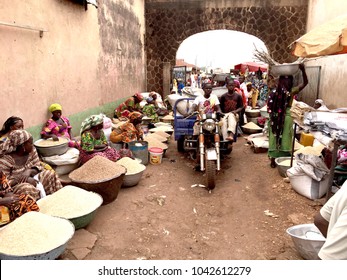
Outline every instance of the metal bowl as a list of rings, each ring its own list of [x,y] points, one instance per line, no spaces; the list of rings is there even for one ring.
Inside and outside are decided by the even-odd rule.
[[[258,129],[256,129],[246,128],[242,127],[242,131],[246,134],[253,134],[262,132],[262,128]]]
[[[283,64],[275,65],[271,66],[270,71],[271,74],[275,76],[285,76],[294,75],[299,69],[299,64],[295,63],[285,63]]]
[[[275,162],[277,166],[278,171],[281,177],[287,177],[287,170],[292,167],[286,165],[282,165],[281,163],[287,160],[291,160],[291,157],[278,157],[280,158],[275,158]],[[293,166],[295,163],[295,159],[293,159]]]
[[[36,141],[35,140],[34,145],[39,154],[43,157],[48,157],[56,155],[61,155],[67,152],[68,148],[68,141],[67,141],[64,143],[58,145],[52,146],[48,146],[46,147],[38,145],[43,141],[47,141],[48,140],[40,139]]]
[[[325,238],[320,232],[318,228],[313,224],[299,224],[301,225],[292,226],[286,230],[287,234],[290,235],[296,249],[300,253],[301,257],[307,260],[319,260],[318,254],[321,248],[325,242]]]
[[[245,112],[246,116],[250,118],[255,118],[260,116],[260,110],[254,109],[250,110],[246,109]]]
[[[133,174],[125,175],[124,180],[122,186],[122,187],[126,188],[127,187],[132,187],[137,185],[141,179],[144,172],[144,170],[138,173]]]
[[[88,191],[91,191],[100,194],[103,200],[103,205],[110,203],[116,199],[118,195],[120,189],[123,183],[125,174],[126,173],[126,169],[124,167],[124,173],[121,174],[116,177],[111,178],[106,180],[93,182],[89,182],[75,181],[70,178],[71,180],[71,185],[73,185],[79,187]]]
[[[75,228],[72,222],[66,219],[61,218],[57,217],[54,217],[54,219],[61,219],[68,224],[71,228],[71,232],[67,233],[67,235],[64,243],[46,252],[35,254],[21,256],[17,255],[12,255],[1,252],[0,253],[0,260],[54,260],[58,258],[65,250],[67,247],[67,245],[70,240],[73,236],[75,232]],[[42,236],[43,239],[46,236]]]

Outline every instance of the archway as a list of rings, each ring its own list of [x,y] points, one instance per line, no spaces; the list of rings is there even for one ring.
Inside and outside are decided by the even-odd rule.
[[[300,0],[283,1],[269,0],[265,1],[249,0],[230,0],[202,1],[146,0],[146,38],[147,74],[147,90],[157,92],[163,95],[168,94],[168,89],[164,88],[163,77],[169,66],[175,65],[176,52],[179,46],[185,39],[194,34],[205,31],[222,29],[240,31],[256,36],[265,43],[271,56],[278,62],[290,62],[295,60],[288,49],[289,44],[305,33],[308,7],[308,2]],[[285,7],[283,3],[289,3]]]

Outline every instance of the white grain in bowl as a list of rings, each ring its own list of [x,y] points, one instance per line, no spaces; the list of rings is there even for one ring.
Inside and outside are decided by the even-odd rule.
[[[88,214],[94,211],[99,207],[100,207],[103,201],[100,195],[93,192],[87,191],[81,188],[70,185],[67,185],[56,192],[41,199],[37,201],[41,213],[49,215],[63,218],[70,219],[83,216]]]
[[[73,224],[68,220],[48,215],[38,212],[32,211],[24,214],[0,230],[0,253],[15,256],[27,256],[46,253],[66,243],[73,235],[75,230]]]
[[[126,175],[130,175],[139,173],[145,170],[146,169],[145,165],[138,163],[138,161],[136,160],[134,160],[128,157],[124,157],[117,161],[117,163],[123,166],[127,169]]]

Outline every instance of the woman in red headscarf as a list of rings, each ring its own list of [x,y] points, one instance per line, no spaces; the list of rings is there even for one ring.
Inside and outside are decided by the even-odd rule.
[[[140,93],[136,93],[136,94],[130,97],[118,106],[115,110],[115,117],[119,117],[117,118],[124,117],[128,117],[129,113],[134,112],[134,111],[141,112],[140,102],[144,99]]]

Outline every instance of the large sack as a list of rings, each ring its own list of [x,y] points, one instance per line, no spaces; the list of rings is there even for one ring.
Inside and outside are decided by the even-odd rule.
[[[177,112],[182,115],[184,115],[192,108],[193,104],[193,100],[182,100],[177,103]],[[169,102],[172,107],[173,108],[177,100],[184,98],[180,95],[178,94],[171,94],[167,96],[167,98]]]

